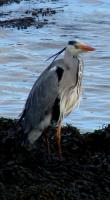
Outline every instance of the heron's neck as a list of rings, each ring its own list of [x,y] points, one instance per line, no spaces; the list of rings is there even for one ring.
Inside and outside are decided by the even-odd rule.
[[[64,55],[64,61],[67,66],[73,67],[73,59],[76,58],[77,60],[78,56],[79,55],[75,55],[71,54],[71,53],[67,48]]]

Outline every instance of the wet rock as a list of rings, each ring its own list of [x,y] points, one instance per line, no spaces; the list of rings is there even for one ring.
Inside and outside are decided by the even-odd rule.
[[[34,8],[35,9],[31,9],[29,10],[23,11],[19,13],[19,9],[18,11],[8,11],[2,12],[1,11],[0,16],[2,19],[0,21],[0,26],[2,27],[4,27],[11,28],[9,27],[21,29],[26,29],[31,26],[34,26],[36,28],[40,28],[49,23],[48,21],[50,20],[46,19],[46,17],[50,16],[56,13],[56,10],[55,10],[51,8],[38,8],[40,9]],[[17,17],[16,12],[22,16],[18,18]],[[12,15],[13,16],[15,15],[15,19],[14,16],[12,19]],[[19,0],[18,3],[20,2]],[[7,0],[6,2],[8,2]]]
[[[6,4],[9,3],[7,4],[15,2],[17,3],[20,3],[21,0],[0,0],[0,6],[4,4]]]
[[[21,145],[21,142],[23,134],[21,127],[18,126],[15,120],[1,118],[0,121],[0,200],[39,200],[43,199],[47,200],[66,199],[73,200],[71,199],[86,200],[105,200],[110,199],[110,137],[107,136],[110,135],[110,125],[100,130],[94,131],[94,133],[88,133],[81,135],[78,129],[69,125],[68,125],[62,129],[62,143],[63,159],[61,160],[56,159],[56,146],[54,137],[51,138],[51,159],[48,159],[47,149],[42,137],[37,141],[36,149],[29,149]]]
[[[31,17],[23,17],[25,18],[13,19],[8,20],[0,21],[0,26],[3,27],[13,27],[13,28],[17,27],[19,30],[20,28],[24,29],[31,26],[38,25],[35,21],[35,19]]]

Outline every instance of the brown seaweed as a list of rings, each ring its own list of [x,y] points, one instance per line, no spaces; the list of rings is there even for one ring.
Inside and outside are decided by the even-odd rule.
[[[56,156],[56,147],[54,137],[51,138],[51,159],[48,159],[47,149],[42,137],[38,139],[35,149],[29,149],[21,145],[21,141],[23,132],[20,127],[16,126],[16,120],[1,118],[0,121],[0,200],[58,200],[102,200],[110,200],[110,125],[102,129],[94,131],[94,133],[90,133],[80,134],[78,129],[69,125],[62,128],[62,143],[63,159],[59,161]]]

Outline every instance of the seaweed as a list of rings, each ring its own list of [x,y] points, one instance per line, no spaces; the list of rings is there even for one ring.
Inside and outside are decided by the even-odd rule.
[[[58,200],[105,200],[110,199],[110,125],[109,125],[102,129],[96,130],[92,133],[81,134],[78,129],[69,125],[62,127],[62,152],[63,159],[61,160],[57,159],[56,150],[56,146],[55,142],[54,135],[50,138],[51,146],[51,159],[48,158],[47,149],[44,141],[42,136],[38,140],[36,144],[36,148],[30,149],[20,144],[23,136],[23,132],[21,128],[17,124],[17,119],[13,120],[4,118],[1,118],[0,121],[0,200]]]

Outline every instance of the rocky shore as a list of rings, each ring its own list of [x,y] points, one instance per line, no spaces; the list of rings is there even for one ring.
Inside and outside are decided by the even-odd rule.
[[[0,0],[0,6],[5,4],[9,4],[14,2],[19,3],[20,3],[21,0]]]
[[[63,159],[59,161],[56,157],[56,147],[54,138],[51,138],[51,159],[48,159],[47,151],[46,146],[42,138],[42,137],[38,140],[36,149],[30,150],[22,146],[21,145],[22,132],[20,127],[16,126],[16,120],[1,118],[0,121],[0,200],[57,200],[101,200],[110,200],[110,125],[100,130],[94,131],[94,133],[90,133],[80,134],[78,129],[69,125],[62,128],[62,141]]]
[[[0,12],[0,27],[9,28],[27,29],[29,27],[33,26],[35,28],[40,28],[44,26],[45,25],[50,23],[49,19],[51,18],[49,17],[55,14],[60,11],[50,8],[51,7],[43,8],[36,8],[36,5],[35,8],[25,9],[25,7],[24,5],[24,9],[20,10],[20,7],[17,8],[19,9],[14,11],[14,9],[10,10],[7,10],[7,8]],[[13,3],[17,3],[20,4],[21,0],[4,0],[0,1],[0,7],[2,7],[4,5],[9,5]]]

